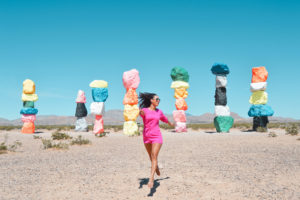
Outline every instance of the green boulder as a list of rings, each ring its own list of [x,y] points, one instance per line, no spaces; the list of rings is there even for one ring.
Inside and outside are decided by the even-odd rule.
[[[181,67],[174,67],[171,71],[171,77],[173,81],[180,81],[189,82],[189,75],[187,71],[185,71],[187,70]]]
[[[216,128],[217,132],[229,132],[230,129],[233,125],[234,119],[230,116],[218,116],[214,118],[214,124]]]
[[[24,101],[23,103],[23,107],[26,108],[34,108],[34,102],[32,101]]]

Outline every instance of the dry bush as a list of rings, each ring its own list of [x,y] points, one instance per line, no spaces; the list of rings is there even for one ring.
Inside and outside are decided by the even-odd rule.
[[[65,133],[60,132],[57,130],[56,132],[52,133],[52,136],[51,136],[53,140],[63,140],[72,139],[72,137]]]
[[[18,148],[22,146],[22,143],[18,140],[14,141],[14,143],[10,145],[7,145],[7,143],[8,135],[6,134],[4,138],[4,142],[0,143],[0,154],[4,154],[9,152],[7,151],[14,152],[18,149],[16,148]]]
[[[2,142],[0,145],[0,154],[4,154],[8,152],[8,148],[6,144],[4,143],[6,142]]]
[[[50,148],[57,149],[69,149],[69,144],[60,142],[58,143],[53,143],[53,141],[49,139],[42,139],[43,149],[52,149]]]
[[[233,128],[244,129],[242,130],[247,129],[251,129],[252,127],[252,123],[235,123],[234,125],[233,123]]]
[[[270,132],[268,135],[268,137],[277,137],[277,134],[274,132]]]
[[[33,135],[33,139],[41,139],[41,137],[36,135]]]
[[[268,129],[264,127],[258,127],[256,131],[258,132],[265,133],[263,132],[268,132]]]
[[[21,126],[15,126],[9,125],[11,126],[0,126],[0,130],[9,131],[16,129],[21,129]]]
[[[299,129],[298,125],[296,124],[290,124],[292,125],[287,125],[285,131],[286,129],[286,134],[293,135],[291,136],[298,135]]]
[[[82,145],[91,144],[91,141],[87,139],[84,139],[80,134],[79,136],[71,141],[71,145]]]

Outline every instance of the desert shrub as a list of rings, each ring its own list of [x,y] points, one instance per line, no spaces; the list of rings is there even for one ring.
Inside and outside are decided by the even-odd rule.
[[[123,125],[112,125],[108,126],[104,126],[104,129],[113,129],[114,132],[122,131],[123,129]]]
[[[6,146],[5,142],[2,142],[0,145],[0,154],[2,154],[7,153],[8,149],[7,144]]]
[[[41,139],[41,137],[36,135],[33,135],[33,139]]]
[[[286,126],[282,123],[269,123],[268,126],[268,128],[281,128]]]
[[[0,126],[0,130],[8,131],[16,129],[21,129],[21,126]]]
[[[161,129],[168,130],[173,129],[175,128],[167,124],[161,124],[159,125]]]
[[[64,126],[59,126],[57,129],[57,131],[69,131],[76,128],[74,127],[76,126],[70,125],[66,125]]]
[[[15,152],[17,149],[18,148],[23,145],[22,144],[20,141],[16,140],[13,144],[9,145],[6,144],[7,136],[4,143],[3,141],[0,145],[0,154],[3,154],[9,152],[7,151]]]
[[[72,137],[65,133],[64,133],[57,131],[53,133],[52,134],[52,139],[55,140],[61,140],[72,139]]]
[[[268,135],[268,137],[277,137],[277,134],[274,132],[270,132]]]
[[[63,131],[61,130],[68,131],[73,129],[76,127],[73,125],[38,125],[37,124],[36,129],[43,129],[50,130],[54,130]]]
[[[214,129],[215,128],[213,124],[212,123],[210,124],[187,124],[187,128],[191,128],[192,130],[207,129]]]
[[[258,127],[256,131],[259,132],[268,132],[268,129],[264,127]]]
[[[286,127],[285,131],[286,129],[286,134],[293,135],[298,135],[299,129],[298,125],[296,124],[293,124],[286,126]]]
[[[233,123],[233,128],[244,129],[251,129],[252,127],[252,123],[235,123],[234,125]]]
[[[67,149],[69,148],[69,144],[63,143],[61,142],[57,143],[53,143],[53,141],[49,139],[42,139],[43,149],[52,149],[50,148],[59,149]]]
[[[90,140],[86,139],[84,139],[80,134],[79,136],[71,141],[71,145],[84,145],[89,144],[92,142]]]
[[[92,131],[93,129],[93,125],[88,125],[88,131]]]
[[[21,142],[17,140],[11,145],[9,145],[8,150],[14,152],[18,149],[17,148],[21,147],[22,146],[22,142]]]
[[[53,147],[52,140],[48,139],[42,139],[43,148],[46,149],[52,148]]]

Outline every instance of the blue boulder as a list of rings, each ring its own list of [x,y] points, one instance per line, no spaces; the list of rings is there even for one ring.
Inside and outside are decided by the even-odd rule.
[[[92,88],[92,97],[94,102],[105,102],[108,97],[108,89],[106,88]]]
[[[213,65],[211,69],[211,72],[216,75],[226,75],[230,73],[230,71],[227,65],[225,64],[217,63]]]
[[[270,106],[266,105],[252,105],[249,110],[248,112],[248,116],[250,117],[254,117],[269,116],[273,116],[274,112]]]
[[[38,109],[34,108],[26,107],[28,108],[22,108],[20,112],[20,114],[29,114],[36,115],[38,113]]]

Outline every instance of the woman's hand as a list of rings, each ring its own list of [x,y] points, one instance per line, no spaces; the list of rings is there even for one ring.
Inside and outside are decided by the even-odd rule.
[[[175,126],[174,123],[173,123],[169,121],[168,124],[169,126],[173,126],[174,127]]]

